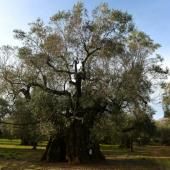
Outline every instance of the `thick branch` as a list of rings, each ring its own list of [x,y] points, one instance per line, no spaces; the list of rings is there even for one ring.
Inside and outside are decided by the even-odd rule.
[[[102,48],[100,47],[98,47],[93,50],[90,52],[87,48],[86,44],[84,42],[84,48],[87,54],[86,57],[82,62],[82,70],[85,75],[85,66],[88,59],[96,52]]]
[[[135,125],[131,126],[133,127],[129,127],[122,130],[123,134],[124,133],[130,132],[136,129]]]
[[[17,126],[25,126],[39,124],[41,122],[39,121],[32,122],[26,123],[14,123],[2,121],[0,121],[0,124],[3,124]]]
[[[71,75],[71,74],[75,74],[75,73],[70,71],[64,70],[60,70],[55,67],[55,66],[51,64],[49,60],[47,61],[47,65],[53,69],[56,73],[65,73]]]
[[[32,82],[34,83],[30,83],[30,86],[33,86],[38,87],[45,91],[50,93],[53,94],[61,96],[63,95],[64,96],[71,96],[71,94],[67,91],[66,90],[62,91],[54,90],[44,86],[38,83]]]
[[[27,86],[27,89],[23,88],[19,90],[19,91],[23,93],[26,99],[26,100],[30,100],[31,99],[30,90],[30,86]]]
[[[90,52],[87,48],[86,44],[84,42],[84,48],[87,54],[87,55],[83,62],[82,63],[84,66],[85,64],[91,55],[92,55],[97,51],[101,49],[101,47],[98,47],[93,50]]]

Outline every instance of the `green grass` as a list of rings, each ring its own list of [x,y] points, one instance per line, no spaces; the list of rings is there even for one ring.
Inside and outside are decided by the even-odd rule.
[[[136,170],[141,169],[158,170],[156,169],[166,170],[170,170],[170,147],[166,146],[153,146],[135,147],[134,152],[130,152],[130,150],[126,149],[120,149],[118,146],[114,145],[101,145],[101,149],[102,151],[110,162],[115,165],[118,169],[124,170],[132,169]]]
[[[17,139],[0,139],[0,159],[8,160],[12,159],[17,160],[24,160],[31,161],[40,160],[41,155],[43,154],[43,149],[46,147],[42,146],[43,145],[37,147],[37,150],[33,150],[32,147],[33,146],[26,146],[20,145],[21,141]]]
[[[45,146],[48,142],[41,142],[39,145],[37,150],[32,150],[31,146],[20,146],[20,140],[14,139],[16,140],[6,139],[0,139],[0,169],[21,170],[19,169],[39,170],[44,169],[48,170],[61,169],[59,170],[66,169],[93,169],[98,169],[103,170],[107,169],[124,170],[170,170],[170,147],[164,146],[155,146],[135,147],[134,153],[126,149],[121,149],[115,145],[101,145],[101,150],[105,155],[108,160],[104,163],[100,163],[84,165],[69,165],[65,163],[57,163],[53,164],[47,163],[42,163],[39,161],[43,153]]]

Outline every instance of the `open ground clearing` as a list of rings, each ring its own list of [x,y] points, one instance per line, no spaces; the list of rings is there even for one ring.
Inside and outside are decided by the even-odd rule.
[[[89,169],[95,170],[99,169],[104,170],[157,170],[170,170],[170,147],[166,146],[155,146],[135,147],[135,151],[132,153],[125,149],[119,149],[118,146],[106,145],[101,145],[101,148],[107,158],[106,162],[100,162],[91,164],[77,165],[69,165],[66,163],[43,163],[39,161],[44,149],[45,143],[42,143],[39,145],[37,150],[32,150],[32,146],[22,146],[19,144],[19,140],[14,140],[0,139],[0,168],[3,170],[53,170],[58,169],[60,170],[65,169],[63,170],[71,169],[75,170],[82,169],[82,170]]]

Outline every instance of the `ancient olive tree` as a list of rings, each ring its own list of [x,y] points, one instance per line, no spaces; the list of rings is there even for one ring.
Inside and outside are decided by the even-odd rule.
[[[49,121],[57,127],[56,134],[51,137],[44,155],[42,159],[50,161],[62,161],[67,160],[73,162],[79,162],[86,161],[90,159],[104,159],[99,149],[99,145],[91,134],[95,119],[109,113],[120,113],[130,108],[133,113],[137,115],[138,111],[146,105],[149,100],[149,96],[151,85],[148,76],[154,73],[163,71],[157,66],[149,56],[160,46],[152,41],[149,36],[142,32],[138,32],[134,27],[132,17],[126,13],[117,10],[109,9],[106,4],[100,5],[89,14],[82,3],[77,3],[72,10],[66,11],[60,11],[50,18],[50,24],[46,26],[39,18],[36,22],[30,24],[30,30],[26,32],[19,30],[15,30],[15,37],[22,41],[22,47],[15,49],[12,55],[16,56],[16,62],[13,66],[8,62],[1,65],[1,76],[9,92],[15,96],[19,95],[24,98],[28,102],[32,102],[32,92],[36,90],[40,91],[42,96],[41,103],[44,98],[44,105],[38,104],[36,111],[42,112],[47,115],[51,115],[49,120],[46,115],[46,121]],[[89,155],[89,149],[92,149],[92,156]],[[154,61],[158,61],[160,59],[155,57]],[[51,102],[48,102],[49,96]]]

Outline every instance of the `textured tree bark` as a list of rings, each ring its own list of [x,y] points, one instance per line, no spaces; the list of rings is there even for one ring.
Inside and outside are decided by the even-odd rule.
[[[95,141],[92,141],[92,139],[90,139],[90,132],[88,128],[79,121],[75,121],[69,130],[70,132],[68,136],[69,138],[67,147],[68,161],[68,162],[75,163],[83,163],[95,161],[99,161],[104,160],[104,157],[100,150],[99,144]],[[92,153],[90,154],[89,152],[91,149]]]
[[[95,161],[100,161],[105,159],[103,155],[100,150],[99,144],[95,142],[90,140],[89,131],[80,121],[76,120],[75,120],[67,130],[66,133],[66,137],[61,136],[57,135],[54,139],[54,137],[50,139],[46,148],[46,150],[41,160],[43,161],[54,162],[61,162],[66,161],[73,164],[90,162]],[[90,156],[89,152],[90,148],[92,150],[92,154]]]
[[[67,132],[67,142],[68,140],[67,147],[67,152],[68,162],[73,163],[79,163],[83,161],[84,159],[88,159],[88,155],[85,153],[88,153],[87,149],[88,147],[87,138],[87,134],[85,134],[85,129],[84,131],[83,126],[80,121],[76,120],[74,120],[74,121],[71,125]]]
[[[48,143],[45,151],[41,159],[42,161],[55,162],[65,162],[66,160],[66,145],[65,140],[63,135],[58,135],[54,137],[51,137]]]

